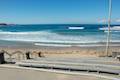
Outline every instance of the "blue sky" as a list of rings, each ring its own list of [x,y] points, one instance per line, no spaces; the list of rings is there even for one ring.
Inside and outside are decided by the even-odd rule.
[[[0,0],[0,22],[14,23],[21,24],[47,24],[68,23],[74,24],[83,23],[103,23],[106,21],[108,14],[108,0]],[[120,5],[120,0],[113,0],[113,5],[112,18],[112,22],[115,23],[119,23],[120,21],[120,9],[119,11]]]

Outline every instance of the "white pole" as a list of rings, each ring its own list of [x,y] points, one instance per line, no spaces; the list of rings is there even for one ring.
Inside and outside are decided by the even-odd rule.
[[[107,37],[106,50],[106,54],[108,57],[109,52],[109,48],[110,38],[110,28],[111,20],[112,8],[112,0],[109,0],[109,10],[108,23],[108,30]]]

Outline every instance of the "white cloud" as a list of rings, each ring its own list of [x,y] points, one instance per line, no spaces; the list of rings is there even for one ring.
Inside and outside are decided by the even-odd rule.
[[[120,22],[120,19],[116,19],[115,23],[116,22]]]

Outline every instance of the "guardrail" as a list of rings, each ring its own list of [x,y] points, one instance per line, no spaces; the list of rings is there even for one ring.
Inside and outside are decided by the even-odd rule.
[[[111,74],[120,75],[120,67],[118,66],[101,64],[92,64],[88,63],[90,64],[86,63],[74,63],[60,62],[48,62],[50,61],[46,62],[43,62],[45,61],[37,63],[33,62],[18,62],[17,65],[24,67],[29,67],[38,68],[42,68],[47,69],[45,68],[50,69],[61,70],[76,71],[80,71],[93,72],[102,73],[106,73]]]

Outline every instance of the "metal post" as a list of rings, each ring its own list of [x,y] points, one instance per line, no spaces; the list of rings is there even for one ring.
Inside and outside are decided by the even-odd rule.
[[[109,48],[110,38],[110,28],[111,20],[112,8],[112,0],[109,0],[109,10],[108,23],[108,30],[107,37],[106,50],[106,54],[108,57],[109,52]]]
[[[41,54],[41,52],[39,52],[38,55],[38,57],[42,57]]]
[[[12,63],[12,54],[9,55],[10,63]]]
[[[4,56],[4,52],[2,50],[0,53],[0,64],[4,64],[5,62]]]
[[[30,52],[26,52],[26,59],[31,59],[30,56]]]

